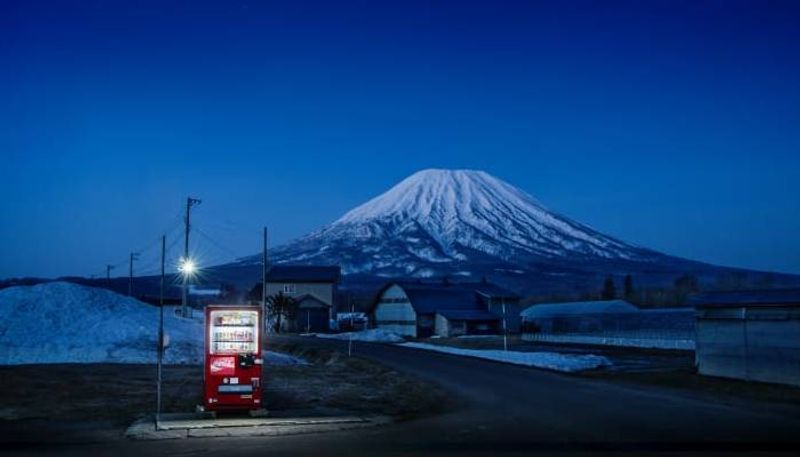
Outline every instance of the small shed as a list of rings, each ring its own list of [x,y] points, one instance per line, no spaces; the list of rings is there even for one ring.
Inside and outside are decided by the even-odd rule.
[[[707,293],[694,296],[691,303],[696,307],[696,363],[700,374],[757,381],[787,384],[800,386],[800,289],[777,289],[773,290]]]

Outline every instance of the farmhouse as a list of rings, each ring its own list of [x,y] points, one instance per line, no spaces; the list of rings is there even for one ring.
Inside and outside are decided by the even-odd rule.
[[[390,282],[383,287],[377,295],[372,308],[372,317],[376,327],[410,337],[428,337],[434,334],[447,337],[469,334],[492,334],[501,332],[504,318],[509,332],[519,332],[519,295],[487,282],[473,283],[427,282]]]
[[[786,289],[784,290],[743,291],[700,294],[691,299],[697,310],[696,333],[696,363],[700,374],[758,381],[800,385],[800,289]]]
[[[295,322],[291,323],[295,329],[303,331],[322,332],[330,330],[330,321],[335,317],[334,299],[341,274],[340,266],[311,266],[289,265],[275,265],[268,270],[266,288],[268,297],[281,293],[293,298],[297,306],[297,312]]]

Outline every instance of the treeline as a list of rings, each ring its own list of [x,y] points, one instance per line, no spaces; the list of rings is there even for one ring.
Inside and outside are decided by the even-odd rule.
[[[689,305],[689,299],[694,293],[713,291],[729,291],[753,289],[769,289],[777,286],[775,275],[768,273],[755,275],[737,271],[719,273],[712,278],[702,281],[694,274],[686,273],[675,278],[670,285],[652,286],[639,286],[632,275],[615,276],[611,275],[607,276],[596,290],[571,295],[557,294],[525,297],[524,304],[545,303],[553,303],[569,301],[589,301],[622,299],[643,308],[681,307]]]

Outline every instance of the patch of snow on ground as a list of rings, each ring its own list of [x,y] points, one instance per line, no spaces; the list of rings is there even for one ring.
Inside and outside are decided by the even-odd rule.
[[[104,289],[94,288],[63,282],[53,282],[31,286],[11,287],[0,291],[0,364],[67,363],[154,363],[156,359],[156,344],[158,329],[158,308]],[[173,307],[164,307],[164,325],[169,344],[165,352],[165,364],[189,364],[203,362],[203,330],[202,319],[177,317]]]
[[[577,355],[548,352],[525,352],[494,350],[484,350],[466,349],[422,343],[409,342],[398,345],[400,346],[439,352],[455,355],[472,357],[520,365],[547,369],[564,372],[574,372],[588,370],[611,365],[611,361],[606,357],[595,355]]]
[[[332,334],[316,333],[318,334],[310,334],[310,336],[315,336],[319,338],[323,338],[343,340],[350,340],[352,336],[352,341],[373,342],[396,343],[405,342],[404,338],[395,333],[380,329],[370,329],[361,331]]]

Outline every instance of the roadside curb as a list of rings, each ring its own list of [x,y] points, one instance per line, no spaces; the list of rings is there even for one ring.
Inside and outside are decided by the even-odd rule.
[[[190,419],[182,418],[161,420],[157,430],[152,417],[137,421],[126,430],[125,437],[134,440],[154,440],[217,437],[274,436],[332,432],[337,431],[378,426],[394,422],[390,416],[342,416],[337,417],[275,418],[235,418],[213,419]]]

